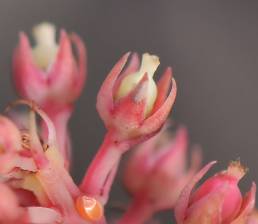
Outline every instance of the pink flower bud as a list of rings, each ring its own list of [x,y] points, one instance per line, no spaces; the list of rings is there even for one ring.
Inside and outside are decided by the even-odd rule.
[[[231,162],[227,170],[221,172],[208,179],[196,190],[192,193],[192,189],[194,186],[202,177],[214,163],[210,163],[201,170],[184,189],[177,203],[175,210],[176,219],[178,224],[185,224],[189,223],[194,224],[204,224],[208,223],[213,224],[224,224],[228,223],[235,224],[246,223],[247,218],[252,212],[254,205],[256,188],[254,183],[249,193],[243,198],[238,186],[239,180],[247,173],[238,161],[236,162]]]
[[[118,223],[123,224],[136,223],[134,224],[143,223],[149,220],[154,213],[161,210],[173,208],[182,190],[191,177],[196,173],[200,165],[201,156],[199,150],[195,150],[191,162],[191,166],[189,170],[187,170],[187,151],[188,143],[187,132],[185,128],[182,127],[178,129],[174,138],[170,138],[168,131],[163,129],[159,134],[137,147],[127,162],[124,177],[124,183],[127,189],[132,195],[133,199],[129,208]]]
[[[190,170],[187,170],[187,151],[188,143],[187,132],[185,128],[182,127],[178,129],[174,138],[168,139],[169,135],[168,131],[164,131],[139,146],[134,152],[127,163],[124,176],[125,187],[133,194],[133,197],[143,197],[147,200],[150,201],[155,210],[168,209],[173,207],[184,186],[199,168],[201,158],[200,157],[199,151],[195,151],[192,158]],[[160,192],[167,192],[161,195]]]
[[[129,54],[125,54],[113,68],[102,85],[97,98],[97,109],[108,130],[116,134],[117,141],[132,140],[141,140],[155,134],[163,125],[174,103],[176,95],[176,85],[175,81],[172,77],[172,73],[171,68],[167,68],[164,74],[156,86],[156,84],[152,77],[159,64],[159,58],[148,54],[144,54],[140,68],[139,67],[139,60],[137,54],[133,54],[131,59],[128,63]],[[170,91],[169,90],[170,84],[172,87]],[[129,65],[125,67],[126,62]]]
[[[70,104],[79,96],[84,85],[86,68],[86,52],[84,44],[76,34],[68,35],[63,29],[61,32],[58,44],[55,39],[55,28],[53,25],[46,23],[42,23],[34,28],[33,32],[36,44],[33,48],[31,46],[25,33],[21,32],[19,43],[14,53],[13,62],[13,67],[14,81],[17,90],[22,97],[26,99],[33,100],[43,108],[46,104]],[[73,43],[78,54],[78,61],[77,59],[77,55],[73,55],[72,46]]]

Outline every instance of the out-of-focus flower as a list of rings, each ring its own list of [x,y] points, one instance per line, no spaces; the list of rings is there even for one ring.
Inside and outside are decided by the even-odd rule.
[[[224,224],[228,223],[233,224],[246,224],[254,208],[256,187],[254,182],[250,190],[245,197],[242,196],[238,186],[238,182],[245,174],[245,170],[238,161],[236,162],[231,162],[227,169],[227,170],[221,172],[208,179],[196,190],[192,194],[192,189],[196,183],[197,183],[213,164],[211,163],[204,167],[192,180],[184,189],[175,207],[175,215],[178,224]]]
[[[20,130],[7,118],[3,116],[0,117],[0,142],[1,146],[0,161],[0,194],[1,198],[0,207],[0,221],[4,220],[6,224],[10,224],[19,221],[19,223],[26,224],[32,223],[37,224],[55,224],[59,223],[68,224],[84,224],[99,221],[103,219],[103,209],[101,204],[97,200],[82,193],[73,181],[69,173],[65,168],[64,159],[57,148],[55,129],[51,121],[46,114],[35,105],[27,103],[26,101],[19,101],[16,103],[28,105],[37,112],[46,123],[48,130],[48,135],[46,141],[42,142],[38,133],[34,112],[30,112],[28,129],[24,130]]]
[[[160,210],[173,208],[177,199],[185,185],[198,170],[201,159],[199,150],[194,151],[191,168],[187,171],[187,149],[188,145],[187,132],[185,128],[182,127],[177,130],[175,137],[170,139],[168,131],[164,130],[159,134],[141,145],[135,150],[126,165],[124,177],[125,186],[133,196],[133,201],[130,208],[120,221],[120,223],[144,223],[155,212]],[[139,214],[138,218],[135,214]]]
[[[60,39],[58,43],[56,41],[55,32],[55,28],[52,24],[46,23],[41,23],[33,29],[33,34],[36,44],[32,49],[25,33],[21,32],[19,43],[14,53],[13,62],[13,70],[14,80],[17,90],[22,97],[26,99],[33,100],[42,107],[47,104],[53,103],[58,104],[68,104],[74,102],[80,94],[84,85],[86,65],[86,53],[84,44],[76,34],[68,35],[63,29],[60,34]],[[74,44],[78,53],[78,61],[76,58],[77,56],[73,54],[72,47],[72,43]]]
[[[157,56],[146,54],[143,54],[140,69],[139,66],[139,59],[137,54],[133,54],[131,59],[125,69],[125,65],[128,60],[129,54],[124,55],[113,68],[102,85],[97,98],[97,109],[108,130],[114,133],[117,141],[144,139],[155,134],[162,127],[174,103],[177,91],[176,87],[176,83],[172,76],[171,68],[167,68],[164,74],[156,86],[153,76],[159,64],[159,60]],[[170,92],[169,89],[172,84]]]
[[[56,43],[56,31],[54,25],[47,23],[41,23],[33,29],[33,34],[35,41],[34,47],[31,47],[26,34],[22,32],[20,35],[20,40],[13,57],[13,77],[16,88],[22,98],[35,101],[48,115],[52,120],[57,131],[57,137],[59,148],[66,159],[68,164],[70,155],[69,148],[69,138],[67,128],[67,124],[73,110],[73,103],[80,95],[84,85],[86,74],[86,50],[84,44],[76,34],[68,35],[63,29],[60,33],[60,39]],[[74,45],[77,55],[73,54],[72,45]]]
[[[139,142],[146,140],[157,133],[162,127],[174,103],[176,95],[176,83],[172,76],[171,68],[167,69],[157,85],[153,79],[153,75],[159,64],[159,60],[157,56],[151,55],[147,53],[143,55],[141,66],[139,68],[139,59],[137,54],[133,54],[128,66],[125,66],[130,54],[126,53],[117,63],[110,72],[101,87],[97,97],[97,109],[107,129],[107,134],[104,141],[87,172],[83,180],[81,187],[87,194],[97,197],[105,204],[108,198],[110,188],[117,170],[118,165],[122,154],[132,146]]]

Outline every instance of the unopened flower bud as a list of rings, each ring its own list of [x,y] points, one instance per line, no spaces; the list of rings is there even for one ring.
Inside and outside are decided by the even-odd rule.
[[[97,109],[108,130],[116,134],[117,141],[130,140],[140,141],[144,139],[148,138],[158,132],[164,123],[174,103],[176,95],[176,85],[175,81],[172,77],[172,69],[168,67],[157,85],[153,79],[153,76],[159,64],[159,60],[157,56],[146,53],[142,56],[141,66],[139,66],[139,59],[137,54],[132,55],[127,67],[124,68],[129,56],[129,54],[124,55],[113,68],[102,85],[97,97]]]
[[[253,184],[251,189],[245,197],[243,197],[238,186],[240,179],[245,175],[246,171],[238,161],[236,162],[231,162],[227,170],[221,172],[208,179],[196,190],[192,194],[192,189],[201,177],[205,174],[212,164],[212,163],[209,164],[200,171],[185,188],[181,194],[176,206],[175,211],[177,222],[179,224],[221,224],[227,223],[236,224],[246,224],[247,217],[251,214],[254,206],[256,186]]]

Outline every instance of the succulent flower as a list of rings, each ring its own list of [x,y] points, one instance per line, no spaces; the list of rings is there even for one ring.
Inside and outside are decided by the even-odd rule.
[[[174,138],[169,135],[168,130],[163,130],[157,135],[136,148],[126,165],[123,179],[126,187],[133,197],[133,201],[129,209],[125,214],[120,221],[120,223],[142,223],[147,220],[156,211],[173,208],[183,188],[190,179],[198,170],[201,161],[199,150],[195,150],[191,162],[191,168],[187,171],[187,149],[188,145],[187,132],[185,128],[182,127],[178,129]],[[143,209],[148,210],[143,213]],[[139,214],[139,216],[134,216],[135,214]],[[161,192],[166,192],[163,194],[159,193]],[[134,211],[140,211],[138,213]]]
[[[55,32],[55,28],[52,24],[46,23],[41,23],[33,29],[33,34],[35,41],[35,46],[32,48],[25,33],[20,33],[20,41],[14,53],[13,62],[13,68],[14,82],[19,93],[23,98],[35,101],[39,105],[43,107],[47,104],[53,103],[62,105],[71,103],[78,98],[84,85],[86,65],[86,54],[84,45],[80,38],[75,33],[69,36],[63,29],[60,34],[60,39],[58,43],[56,41]],[[73,53],[71,44],[74,44],[78,53],[78,61]]]
[[[108,199],[110,188],[116,173],[119,162],[123,153],[137,143],[146,140],[157,133],[162,127],[173,105],[176,95],[176,85],[175,81],[172,77],[171,67],[167,69],[157,86],[152,77],[159,64],[159,60],[157,56],[145,54],[143,56],[141,65],[139,69],[139,60],[137,54],[133,54],[131,59],[127,67],[125,65],[128,60],[129,53],[126,53],[113,68],[103,83],[97,97],[97,109],[107,128],[107,133],[103,143],[89,168],[82,182],[81,189],[87,194],[97,198],[105,204]],[[172,84],[171,91],[169,89]]]
[[[255,200],[256,185],[253,183],[251,189],[245,197],[242,196],[238,186],[240,179],[245,175],[246,171],[241,165],[239,161],[231,162],[226,170],[219,173],[208,179],[192,193],[192,189],[194,186],[202,177],[214,163],[214,162],[207,165],[201,170],[183,190],[175,208],[175,213],[177,224],[185,224],[189,223],[194,224],[204,224],[208,223],[213,224],[224,224],[228,223],[233,224],[246,224],[249,217],[253,211]]]
[[[99,221],[104,222],[103,211],[102,205],[96,199],[86,195],[78,188],[65,168],[64,159],[57,148],[55,129],[51,121],[46,114],[35,105],[24,101],[19,101],[15,104],[23,104],[28,105],[39,114],[46,124],[48,131],[47,141],[42,142],[37,128],[34,111],[30,112],[28,129],[24,130],[19,130],[12,121],[2,115],[0,118],[0,130],[1,136],[0,141],[1,145],[0,162],[0,189],[1,193],[0,212],[0,220],[5,220],[5,223],[12,223],[19,220],[19,223],[25,224],[34,223],[34,224],[59,223],[68,224],[72,223],[77,224],[84,224]]]
[[[70,156],[69,147],[69,137],[67,129],[67,124],[73,110],[73,102],[79,97],[84,85],[86,73],[86,50],[84,44],[76,34],[68,35],[63,29],[60,33],[60,39],[56,43],[56,31],[54,25],[47,23],[43,23],[36,26],[33,30],[33,35],[35,40],[35,44],[32,48],[25,33],[20,33],[20,40],[13,57],[13,77],[16,89],[22,98],[35,101],[38,105],[42,107],[54,123],[57,133],[57,137],[59,148],[66,159],[67,164]],[[74,45],[77,55],[73,54],[72,45]]]
[[[113,68],[102,85],[97,98],[97,109],[108,130],[114,134],[118,142],[128,140],[133,140],[146,139],[158,132],[163,125],[174,103],[177,91],[176,87],[176,83],[172,76],[171,68],[168,68],[156,86],[153,76],[159,64],[159,60],[157,56],[151,55],[147,53],[143,54],[140,69],[138,56],[136,53],[131,56],[131,59],[128,63],[129,54],[124,55]],[[169,89],[172,84],[170,92]],[[126,63],[129,65],[125,66]]]

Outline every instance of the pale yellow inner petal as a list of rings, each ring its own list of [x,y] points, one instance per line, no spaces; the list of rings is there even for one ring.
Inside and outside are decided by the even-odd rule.
[[[130,91],[134,89],[139,82],[143,77],[145,73],[147,73],[149,80],[147,91],[147,102],[146,106],[145,115],[146,116],[151,112],[157,96],[157,89],[155,81],[153,79],[154,74],[160,63],[159,59],[157,56],[148,54],[149,53],[145,53],[142,57],[142,60],[140,68],[136,73],[127,75],[122,81],[115,96],[115,100],[119,99],[127,95]]]
[[[33,49],[32,50],[33,57],[35,62],[41,69],[46,70],[52,65],[56,57],[56,56],[58,49],[58,45],[56,42],[56,31],[55,26],[49,23],[41,23],[33,28],[33,36],[35,40],[35,45]]]

